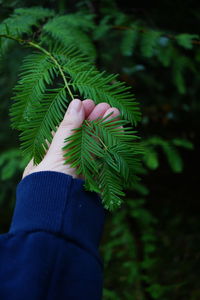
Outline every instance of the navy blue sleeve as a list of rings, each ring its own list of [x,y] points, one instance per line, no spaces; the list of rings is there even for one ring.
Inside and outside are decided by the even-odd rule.
[[[106,212],[97,193],[85,191],[83,185],[85,180],[79,179],[75,179],[71,176],[59,172],[49,171],[40,171],[42,172],[32,173],[21,180],[17,187],[15,208],[12,221],[9,232],[0,236],[0,300],[46,300],[57,300],[61,299],[74,300],[98,300],[102,299],[103,280],[103,263],[98,249],[103,231]]]

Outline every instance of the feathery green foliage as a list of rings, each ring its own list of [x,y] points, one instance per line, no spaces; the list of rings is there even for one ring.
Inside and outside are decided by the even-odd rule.
[[[97,103],[106,102],[120,110],[124,120],[116,121],[112,124],[99,122],[91,123],[89,127],[85,123],[73,137],[74,141],[69,144],[77,146],[70,151],[71,157],[65,161],[71,163],[73,167],[77,167],[77,172],[84,175],[86,182],[85,187],[89,190],[94,190],[99,192],[105,207],[112,211],[121,205],[122,201],[120,197],[125,195],[123,188],[129,178],[129,174],[134,168],[134,163],[138,164],[138,159],[134,159],[139,153],[130,141],[134,141],[137,137],[132,134],[136,132],[126,130],[130,127],[124,128],[124,132],[116,131],[114,126],[125,125],[130,122],[135,126],[140,119],[141,115],[138,106],[129,87],[116,79],[117,75],[108,75],[103,71],[98,71],[92,63],[88,54],[94,54],[94,47],[89,37],[82,29],[86,31],[94,29],[94,24],[91,16],[84,17],[78,14],[72,14],[61,16],[56,16],[44,25],[39,36],[37,36],[38,41],[22,40],[23,36],[19,38],[20,34],[30,35],[31,25],[37,25],[40,18],[52,16],[51,11],[39,10],[33,7],[33,11],[29,10],[33,20],[19,31],[19,35],[15,34],[16,29],[12,27],[12,22],[3,21],[8,25],[6,37],[21,42],[28,46],[38,50],[26,56],[20,69],[20,77],[14,89],[13,103],[10,110],[11,123],[12,127],[20,130],[21,149],[24,155],[33,159],[35,164],[40,163],[49,147],[47,141],[51,143],[52,137],[51,132],[56,130],[63,117],[69,103],[75,94],[84,98],[91,98]],[[22,14],[24,18],[28,15],[26,9],[16,10],[15,15],[8,20],[14,20],[16,14]],[[103,142],[104,148],[99,145],[94,137]],[[97,156],[97,160],[91,159],[92,154]]]
[[[27,37],[33,33],[33,26],[38,27],[39,27],[41,23],[45,21],[45,19],[54,16],[54,11],[45,8],[39,7],[34,7],[30,8],[23,8],[15,9],[14,13],[8,18],[3,21],[0,25],[0,35],[9,35],[15,38],[20,38],[24,35]],[[0,59],[1,61],[3,55],[7,52],[9,46],[13,45],[13,41],[5,38],[1,38],[0,41]]]
[[[12,191],[13,182],[12,181],[17,175],[23,171],[25,167],[28,163],[27,157],[22,157],[22,152],[17,148],[10,148],[9,150],[3,151],[0,154],[0,181],[2,182],[0,198],[0,206],[2,206],[7,202],[8,205],[12,206],[14,205],[15,195],[15,191]],[[9,194],[11,198],[11,193],[13,193],[13,196],[8,203],[7,199],[6,194]]]
[[[143,157],[144,163],[151,169],[157,169],[159,165],[159,156],[157,151],[157,147],[161,148],[165,154],[168,162],[172,170],[176,173],[180,173],[183,169],[183,161],[177,147],[182,147],[192,151],[193,147],[193,144],[187,140],[183,139],[173,139],[169,141],[167,141],[159,137],[154,136],[144,141],[145,154]]]
[[[21,153],[20,149],[19,149],[13,148],[15,149],[11,149],[8,151],[4,151],[6,152],[1,153],[0,158],[0,176],[1,180],[5,180],[4,181],[11,178],[15,173],[17,169],[23,170],[23,169],[28,162],[27,159],[21,159]],[[20,160],[20,164],[19,162]]]
[[[39,26],[40,22],[45,20],[45,18],[53,17],[54,13],[52,10],[51,10],[39,7],[33,7],[31,8],[22,8],[16,9],[12,15],[8,18],[4,20],[0,26],[0,33],[3,34],[8,34],[16,37],[20,37],[23,34],[31,34],[32,32],[32,26]]]
[[[103,202],[106,208],[113,210],[121,205],[122,201],[119,196],[125,196],[122,183],[134,175],[130,172],[133,170],[135,161],[134,158],[134,148],[132,142],[136,140],[135,131],[131,131],[129,127],[120,128],[119,126],[126,125],[127,122],[123,120],[114,120],[117,118],[112,118],[112,122],[106,119],[109,115],[101,120],[89,121],[85,121],[81,128],[76,129],[76,133],[66,139],[67,145],[62,149],[68,150],[66,156],[69,158],[64,163],[72,163],[72,167],[77,167],[77,174],[83,175],[86,179],[86,184],[91,183],[90,189],[99,192],[102,196]],[[95,160],[93,156],[93,155],[95,155]]]
[[[61,121],[66,110],[67,105],[66,104],[70,101],[67,99],[65,89],[62,87],[55,89],[47,90],[42,99],[40,103],[36,104],[30,112],[30,118],[28,122],[24,123],[24,127],[22,124],[22,132],[20,135],[20,139],[22,142],[21,148],[25,154],[30,155],[34,157],[34,162],[37,164],[42,160],[48,148],[48,145],[46,141],[51,142],[52,138],[51,130],[56,131],[57,127]]]
[[[189,34],[183,33],[185,34],[180,34],[176,36],[176,39],[179,45],[187,49],[192,49],[193,45],[192,43],[194,39],[199,39],[199,36],[195,34]]]
[[[132,55],[134,50],[136,46],[137,41],[139,33],[138,30],[138,28],[136,27],[132,29],[130,24],[130,29],[125,30],[123,34],[121,46],[122,54],[126,56],[130,56]]]
[[[88,15],[72,14],[62,16],[58,16],[54,18],[44,25],[43,29],[43,35],[47,34],[47,39],[49,35],[56,41],[58,41],[63,44],[64,47],[68,47],[72,45],[78,49],[82,51],[82,53],[89,57],[94,61],[96,54],[95,48],[92,42],[90,37],[88,35],[88,31],[94,30],[94,24],[92,19],[92,15],[90,16]]]
[[[26,57],[21,68],[20,78],[17,85],[14,89],[15,96],[13,98],[14,102],[11,109],[10,115],[12,118],[12,127],[20,130],[28,123],[30,123],[32,117],[32,113],[33,107],[37,107],[39,106],[48,85],[52,84],[52,80],[54,76],[55,76],[53,72],[55,68],[54,64],[52,63],[47,55],[43,53],[35,53]]]
[[[141,41],[141,51],[143,55],[143,56],[149,58],[153,56],[157,45],[158,43],[158,39],[161,35],[161,33],[157,31],[151,30],[143,33],[143,37]]]
[[[79,72],[76,74],[71,73],[72,75],[73,81],[72,85],[74,89],[79,91],[82,96],[86,98],[89,97],[97,101],[99,104],[103,99],[111,105],[116,107],[122,112],[122,116],[128,120],[135,126],[140,118],[140,113],[138,107],[138,103],[134,101],[133,95],[127,90],[131,89],[127,87],[121,82],[117,81],[115,75],[106,75],[105,72],[98,72],[95,70]],[[113,84],[108,84],[111,82]]]

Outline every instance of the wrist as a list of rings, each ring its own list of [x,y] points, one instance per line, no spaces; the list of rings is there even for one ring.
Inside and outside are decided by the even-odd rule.
[[[39,164],[27,172],[24,172],[23,177],[23,178],[33,173],[44,171],[50,171],[57,172],[72,176],[75,179],[82,179],[84,180],[83,176],[78,175],[76,174],[76,170],[75,168],[71,168],[69,164],[65,165],[64,166],[64,161],[63,159],[54,161],[53,160],[44,158]]]

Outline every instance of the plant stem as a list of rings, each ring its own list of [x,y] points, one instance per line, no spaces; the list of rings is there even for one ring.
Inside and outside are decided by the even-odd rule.
[[[96,136],[104,147],[106,151],[107,150],[109,149],[107,147],[99,136]],[[95,132],[90,124],[90,122],[86,120],[85,119],[85,124],[90,127],[93,131],[95,134]]]
[[[70,96],[72,96],[71,97],[73,101],[74,97],[70,89],[67,81],[61,66],[52,54],[46,50],[46,49],[35,43],[30,41],[23,40],[19,38],[14,37],[9,35],[4,34],[2,35],[1,33],[0,37],[7,38],[16,41],[20,43],[29,45],[30,46],[39,50],[44,53],[48,56],[50,57],[50,58],[58,68],[60,72],[60,74],[63,79],[65,86],[68,91]]]
[[[0,38],[6,38],[19,42],[17,43],[22,43],[23,44],[24,43],[28,43],[26,41],[19,38],[14,37],[6,34],[0,34]]]
[[[39,45],[34,43],[35,42],[28,42],[29,45],[40,50],[42,52],[49,56],[51,59],[55,64],[58,68],[65,84],[65,86],[67,89],[72,99],[74,99],[74,97],[70,89],[66,79],[63,71],[62,68],[58,62],[50,52],[49,52],[45,49]]]

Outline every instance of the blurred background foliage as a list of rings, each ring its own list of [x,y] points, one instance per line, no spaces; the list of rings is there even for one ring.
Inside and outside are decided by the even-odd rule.
[[[49,1],[41,0],[39,5],[53,9],[60,14],[81,12],[93,24],[86,29],[87,39],[80,33],[80,39],[76,42],[84,49],[88,49],[98,68],[119,74],[120,78],[132,86],[141,107],[143,118],[138,128],[145,151],[143,158],[143,166],[140,171],[141,181],[135,185],[135,191],[127,191],[126,203],[114,214],[108,214],[100,250],[104,261],[104,300],[146,300],[150,299],[193,300],[200,299],[199,279],[200,275],[200,236],[198,184],[199,136],[199,88],[200,76],[199,72],[200,52],[199,24],[200,13],[190,1],[164,1],[156,8],[141,8],[127,2],[110,0],[94,1]],[[22,156],[19,148],[18,133],[10,129],[10,123],[8,114],[12,95],[12,88],[16,82],[21,59],[27,51],[14,43],[9,49],[1,67],[0,86],[0,116],[1,120],[0,143],[0,176],[1,180],[0,207],[0,233],[6,232],[9,228],[15,201],[16,184],[20,181],[23,169],[27,163]],[[38,1],[0,0],[0,22],[8,17],[16,8],[38,6]]]

